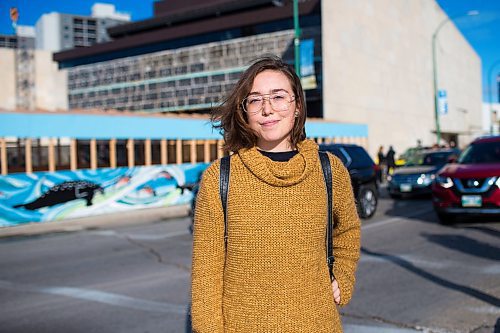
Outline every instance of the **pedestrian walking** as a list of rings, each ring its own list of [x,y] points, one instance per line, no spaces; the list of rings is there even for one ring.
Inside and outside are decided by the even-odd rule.
[[[393,171],[396,166],[395,159],[395,152],[392,145],[391,145],[386,155],[387,173],[387,175],[392,174]]]
[[[377,174],[377,178],[380,184],[381,183],[382,183],[383,174],[385,174],[384,169],[385,171],[385,156],[383,151],[383,147],[382,144],[379,148],[377,155],[377,163],[379,168],[378,169]]]
[[[324,177],[317,144],[305,138],[306,106],[300,80],[292,69],[278,57],[264,57],[256,61],[244,72],[233,90],[222,105],[213,112],[212,119],[223,132],[225,151],[235,152],[230,157],[227,202],[220,194],[225,192],[220,180],[228,175],[219,168],[223,160],[216,160],[204,173],[198,194],[194,221],[192,280],[192,330],[197,333],[314,332],[342,332],[341,322],[337,305],[346,305],[352,297],[360,248],[360,225],[348,172],[340,160],[329,154],[325,156],[330,165],[331,175]],[[326,259],[328,239],[333,239],[333,255],[335,259],[331,275]],[[331,211],[334,222],[333,236],[325,238],[328,233],[328,202],[332,203]],[[327,200],[327,188],[333,188],[333,200]],[[327,179],[333,180],[331,185],[324,185]]]

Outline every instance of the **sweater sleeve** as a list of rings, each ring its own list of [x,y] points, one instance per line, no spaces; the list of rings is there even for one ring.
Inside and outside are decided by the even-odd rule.
[[[223,274],[225,258],[224,239],[224,227],[223,212],[219,194],[219,162],[215,162],[204,172],[197,198],[194,220],[192,270],[192,276],[191,291],[192,295],[191,316],[193,332],[198,333],[222,333],[224,329],[222,307]]]
[[[336,224],[333,234],[333,245],[335,262],[334,265],[334,274],[339,284],[341,295],[340,305],[346,305],[351,299],[355,283],[355,273],[360,254],[360,220],[358,216],[350,177],[347,170],[340,160],[336,157],[330,156],[332,166],[333,182],[334,220]]]

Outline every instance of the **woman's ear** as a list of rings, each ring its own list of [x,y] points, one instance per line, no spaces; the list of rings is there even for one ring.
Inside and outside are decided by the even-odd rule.
[[[302,109],[300,104],[298,103],[296,103],[295,111],[294,113],[296,117],[300,116],[301,111],[302,112],[301,108]]]

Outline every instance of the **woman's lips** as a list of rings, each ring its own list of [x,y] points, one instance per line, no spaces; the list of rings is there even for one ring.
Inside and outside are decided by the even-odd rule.
[[[261,123],[261,126],[266,127],[270,127],[278,123],[278,120],[271,120],[273,121],[268,121]]]

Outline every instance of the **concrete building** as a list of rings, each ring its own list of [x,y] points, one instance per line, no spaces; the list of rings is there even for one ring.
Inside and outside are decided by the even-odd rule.
[[[59,109],[67,109],[67,95],[66,71],[58,70],[57,64],[52,59],[52,52],[35,50],[35,28],[28,26],[17,26],[15,35],[4,38],[4,44],[0,35],[0,71],[2,75],[2,89],[0,89],[0,107],[8,110],[25,109],[23,110],[41,109],[53,111]]]
[[[48,51],[30,49],[8,48],[0,48],[0,73],[2,73],[2,89],[0,89],[0,108],[8,110],[15,110],[17,109],[28,110],[40,109],[52,111],[59,110],[67,110],[68,106],[67,101],[67,75],[66,70],[59,70],[56,62],[52,61],[52,53]]]
[[[17,48],[18,43],[18,39],[16,35],[9,35],[1,34],[0,37],[0,47],[3,48]]]
[[[117,12],[114,5],[95,3],[92,8],[92,17],[55,13],[45,14],[37,22],[36,27],[18,26],[15,35],[0,35],[0,70],[2,71],[3,85],[0,91],[0,107],[9,110],[21,109],[26,110],[47,110],[51,111],[68,109],[67,78],[67,71],[58,69],[57,63],[52,60],[52,52],[68,48],[83,47],[110,40],[106,28],[130,21],[130,15]]]
[[[432,36],[441,22],[447,19],[446,15],[434,0],[418,1],[383,0],[375,2],[336,0],[322,2],[322,31],[327,33],[322,34],[324,82],[324,90],[331,92],[324,95],[324,117],[342,122],[366,122],[369,126],[369,138],[372,154],[378,145],[393,144],[398,152],[402,153],[405,147],[416,145],[418,139],[425,145],[432,145],[436,140],[434,115],[432,51]],[[448,102],[448,112],[439,119],[443,140],[452,140],[462,146],[478,135],[482,134],[481,117],[482,100],[481,93],[481,60],[452,22],[448,22],[439,33],[437,41],[437,72],[438,88],[447,90]]]
[[[145,21],[129,23],[107,30],[114,41],[85,48],[68,50],[54,55],[61,67],[68,69],[68,96],[70,108],[97,108],[127,110],[139,112],[205,112],[221,101],[251,60],[266,53],[276,54],[293,64],[293,18],[292,1],[250,0],[245,1],[217,0],[169,0],[155,3],[154,17]],[[326,1],[307,0],[300,3],[301,40],[314,40],[313,60],[317,86],[306,92],[309,116],[342,123],[365,123],[369,129],[369,150],[374,156],[379,145],[393,145],[398,153],[420,141],[425,145],[436,143],[432,51],[432,36],[438,26],[448,18],[434,0],[413,1],[385,0],[374,2],[339,0]],[[481,115],[481,60],[450,20],[441,30],[437,39],[437,71],[438,88],[447,91],[448,112],[439,116],[442,138],[465,146],[473,137],[482,134]]]
[[[38,20],[36,24],[36,48],[56,52],[63,50],[74,48],[90,46],[99,43],[109,41],[110,39],[107,33],[107,28],[122,24],[130,21],[130,14],[117,12],[114,5],[97,3],[92,6],[92,16],[84,16],[54,12],[42,15]]]
[[[0,35],[0,48],[12,48],[27,49],[31,49],[35,48],[35,41],[36,35],[34,27],[28,26],[22,26],[20,25],[16,27],[16,31],[15,35]]]
[[[118,26],[107,30],[114,41],[82,49],[69,50],[56,54],[54,58],[69,71],[69,108],[96,108],[156,112],[208,112],[211,106],[218,104],[252,60],[266,53],[278,54],[293,63],[293,48],[291,44],[293,37],[293,23],[290,3],[280,6],[268,0],[236,1],[192,1],[171,0],[155,3],[155,16],[148,20]],[[314,39],[316,43],[314,51],[319,84],[317,89],[308,90],[307,95],[310,116],[321,117],[321,76],[320,53],[321,47],[320,2],[316,0],[301,3],[301,24],[304,38]]]
[[[482,108],[483,113],[482,114],[482,128],[484,133],[490,133],[496,135],[500,135],[500,103],[483,103]]]

